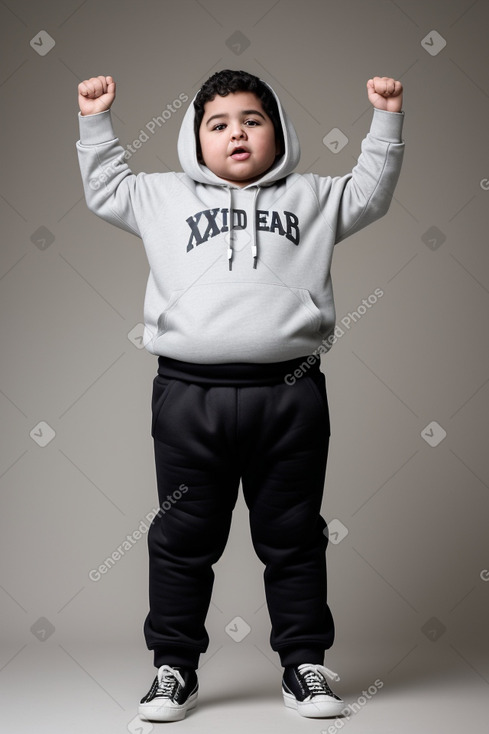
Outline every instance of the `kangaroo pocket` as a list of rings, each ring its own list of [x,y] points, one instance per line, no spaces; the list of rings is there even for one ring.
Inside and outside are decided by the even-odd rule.
[[[250,350],[258,362],[257,354],[267,354],[270,359],[281,359],[285,353],[306,354],[320,338],[322,315],[307,289],[289,287],[284,285],[252,282],[213,283],[196,284],[186,289],[174,291],[165,312],[159,317],[157,340],[179,353],[190,355],[199,355],[206,352],[217,354],[228,360],[241,359],[246,361]]]

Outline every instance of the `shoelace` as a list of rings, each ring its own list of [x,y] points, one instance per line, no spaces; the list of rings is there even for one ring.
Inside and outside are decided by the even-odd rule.
[[[185,683],[179,671],[168,665],[162,665],[158,670],[157,676],[158,678],[158,683],[157,696],[171,697],[175,684],[175,679],[185,688]]]
[[[313,694],[322,693],[332,693],[326,680],[326,676],[335,681],[340,681],[339,675],[322,665],[318,664],[301,664],[298,668],[305,680],[308,687]]]

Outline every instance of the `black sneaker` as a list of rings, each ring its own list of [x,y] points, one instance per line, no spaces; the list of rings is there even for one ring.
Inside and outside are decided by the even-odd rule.
[[[148,693],[142,698],[138,708],[138,713],[141,718],[152,721],[176,721],[184,719],[187,711],[195,707],[197,703],[198,687],[197,673],[194,669],[178,666],[163,665],[158,668],[158,672]]]
[[[333,693],[326,680],[326,676],[334,680],[339,680],[339,675],[319,664],[305,664],[286,666],[284,670],[282,685],[282,690],[285,706],[296,709],[301,716],[316,718],[340,716],[345,705],[342,699]]]

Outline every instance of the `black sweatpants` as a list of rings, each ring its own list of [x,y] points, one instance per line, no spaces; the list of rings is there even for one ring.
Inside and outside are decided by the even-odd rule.
[[[200,654],[207,651],[209,639],[205,626],[214,580],[213,566],[221,556],[226,546],[240,482],[249,514],[251,536],[255,552],[264,565],[265,594],[271,621],[270,646],[279,654],[282,666],[305,662],[324,663],[324,651],[334,643],[334,623],[327,602],[326,558],[327,524],[320,514],[324,485],[330,430],[325,381],[317,359],[292,386],[284,378],[307,359],[271,364],[197,365],[159,357],[152,398],[152,423],[160,513],[154,518],[148,533],[150,610],[143,626],[147,647],[154,652],[154,665],[182,665],[197,668]]]

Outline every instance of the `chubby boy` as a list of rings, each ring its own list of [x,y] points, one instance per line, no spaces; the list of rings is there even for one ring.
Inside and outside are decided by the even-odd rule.
[[[326,561],[327,525],[321,513],[330,431],[325,375],[319,370],[319,355],[330,348],[336,321],[330,270],[335,245],[387,213],[400,172],[404,150],[401,82],[387,77],[372,77],[366,84],[374,114],[357,163],[350,173],[336,177],[294,173],[301,154],[297,134],[276,93],[267,83],[244,71],[223,70],[209,77],[190,103],[182,123],[177,146],[183,172],[133,174],[127,163],[127,155],[113,131],[110,110],[117,89],[112,76],[96,76],[78,84],[80,138],[77,147],[87,205],[96,215],[142,239],[150,267],[144,306],[144,346],[159,362],[153,383],[151,424],[160,509],[168,496],[177,497],[170,509],[155,516],[148,535],[150,608],[143,627],[147,646],[153,652],[156,677],[139,705],[139,716],[154,721],[179,721],[197,704],[199,657],[210,645],[205,625],[214,579],[213,566],[225,550],[240,482],[249,512],[252,543],[264,569],[265,594],[271,621],[270,644],[283,665],[282,694],[285,705],[307,717],[338,716],[345,704],[331,689],[327,679],[338,679],[324,664],[324,653],[334,642],[334,622],[327,601]]]

